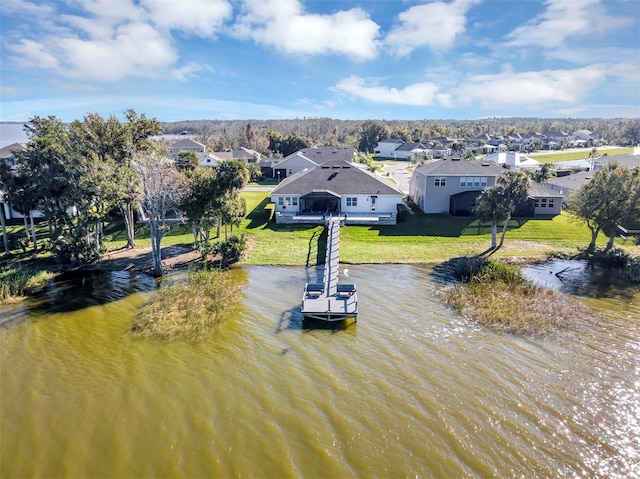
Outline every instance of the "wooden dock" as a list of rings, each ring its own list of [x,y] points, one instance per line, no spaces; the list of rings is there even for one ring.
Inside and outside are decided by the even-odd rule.
[[[322,283],[306,283],[302,300],[302,313],[304,318],[328,321],[337,321],[352,317],[357,320],[358,308],[356,288],[355,284],[339,284],[339,278],[340,217],[328,219],[327,226],[327,239],[325,263]]]

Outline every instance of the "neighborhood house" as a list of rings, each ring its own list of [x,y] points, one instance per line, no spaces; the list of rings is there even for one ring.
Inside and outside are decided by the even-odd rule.
[[[349,224],[396,224],[397,206],[402,203],[403,193],[393,185],[350,162],[342,160],[334,160],[325,162],[313,168],[301,171],[286,178],[271,192],[271,199],[275,206],[276,223],[323,223],[327,217],[339,215]]]
[[[453,158],[443,160],[420,166],[414,170],[410,183],[410,195],[412,199],[423,212],[434,214],[449,214],[455,216],[470,216],[474,215],[477,199],[485,188],[495,186],[499,176],[504,173],[504,169],[491,162],[462,160]],[[562,195],[535,183],[530,183],[529,198],[525,203],[518,205],[514,216],[557,215],[561,213],[562,203]]]

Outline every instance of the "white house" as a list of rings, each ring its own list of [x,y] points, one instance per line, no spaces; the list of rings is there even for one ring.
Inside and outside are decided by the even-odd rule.
[[[353,224],[396,224],[397,204],[402,203],[403,193],[390,183],[361,168],[355,166],[350,162],[338,160],[323,163],[313,168],[301,171],[286,178],[271,192],[271,200],[275,205],[276,223],[322,223],[327,215],[339,215],[345,218],[345,222]]]
[[[399,147],[405,143],[404,140],[396,138],[389,138],[391,139],[386,139],[379,142],[378,143],[374,150],[374,154],[376,154],[383,158],[394,158],[394,153]]]
[[[499,152],[487,155],[482,160],[486,162],[492,162],[500,166],[503,166],[508,169],[513,170],[518,170],[537,169],[541,166],[540,162],[518,152],[512,151],[507,152]]]

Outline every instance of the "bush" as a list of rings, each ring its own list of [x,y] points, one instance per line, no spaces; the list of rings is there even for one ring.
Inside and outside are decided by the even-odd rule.
[[[204,270],[189,272],[187,284],[174,285],[155,291],[149,304],[143,308],[129,330],[136,335],[147,338],[157,338],[167,340],[185,339],[190,340],[201,340],[209,333],[225,318],[232,314],[241,299],[241,291],[232,281],[227,272],[222,272],[215,270]]]
[[[408,213],[408,211],[404,204],[398,204],[397,207],[397,222],[401,223],[406,221]]]
[[[233,235],[226,241],[217,243],[213,248],[213,254],[219,254],[221,258],[220,263],[221,267],[226,267],[239,261],[247,246],[245,234]]]

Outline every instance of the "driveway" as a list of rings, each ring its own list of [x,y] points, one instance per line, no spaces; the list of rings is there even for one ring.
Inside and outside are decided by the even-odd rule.
[[[388,163],[386,161],[382,169],[398,182],[398,186],[404,194],[409,194],[409,187],[410,179],[412,174],[405,169],[408,167],[408,162],[397,162],[393,161]]]

